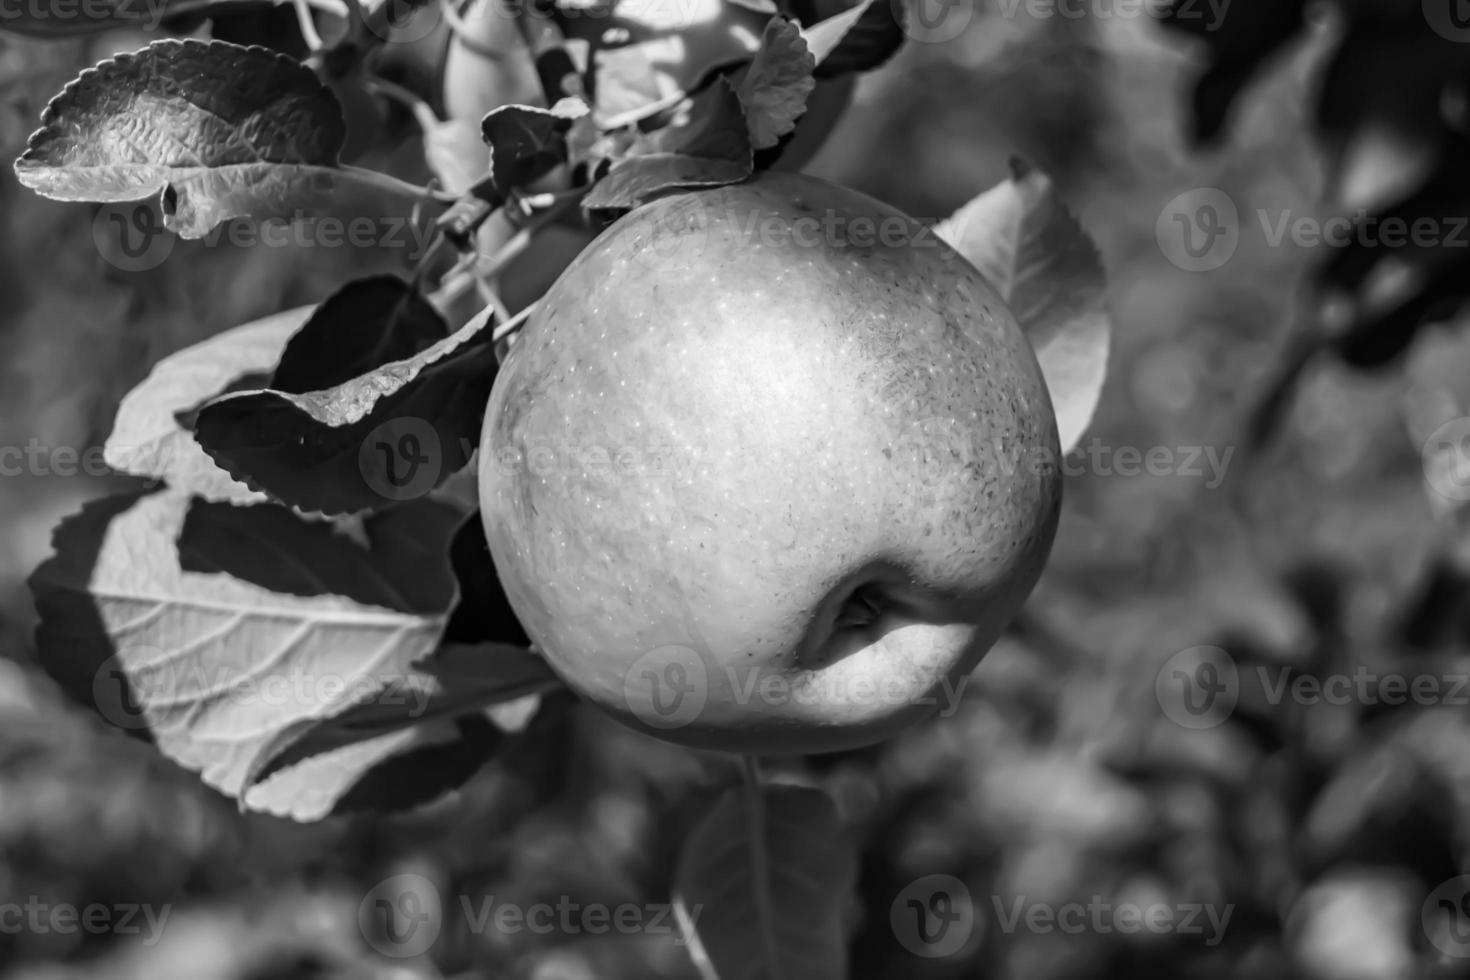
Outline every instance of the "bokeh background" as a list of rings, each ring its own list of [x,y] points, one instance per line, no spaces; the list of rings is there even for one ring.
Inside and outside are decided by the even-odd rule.
[[[1424,440],[1467,410],[1470,351],[1450,329],[1423,336],[1401,361],[1364,373],[1325,355],[1309,361],[1264,438],[1252,416],[1304,329],[1311,273],[1327,249],[1272,241],[1255,217],[1326,218],[1332,166],[1313,130],[1313,97],[1342,25],[1318,17],[1249,81],[1218,144],[1194,149],[1189,98],[1204,48],[1120,3],[1068,18],[1034,4],[974,0],[964,29],[945,43],[915,43],[859,86],[854,103],[811,169],[934,219],[1003,178],[1017,153],[1047,170],[1100,246],[1115,328],[1111,368],[1089,444],[1116,465],[1118,448],[1167,448],[1178,465],[1165,473],[1131,475],[1099,462],[1068,478],[1063,521],[1050,567],[1018,625],[977,670],[957,711],[875,749],[778,766],[777,773],[827,788],[863,858],[851,916],[854,976],[923,978],[1288,977],[1387,979],[1470,976],[1470,887],[1454,881],[1470,869],[1470,694],[1454,681],[1470,672],[1458,499],[1426,481]],[[300,824],[248,813],[63,698],[35,664],[26,576],[48,553],[50,528],[112,481],[32,472],[0,479],[0,903],[140,904],[169,915],[159,935],[38,932],[0,920],[0,965],[13,977],[224,980],[360,977],[680,978],[695,975],[686,952],[667,935],[529,934],[470,928],[458,901],[664,903],[680,832],[733,775],[729,763],[645,740],[565,700],[547,705],[514,753],[482,770],[459,794],[412,814]],[[92,206],[49,203],[18,187],[7,166],[0,178],[0,445],[94,447],[105,439],[118,399],[162,355],[236,323],[325,296],[345,277],[402,266],[401,256],[348,249],[242,249],[181,243],[156,269],[120,269]],[[0,35],[0,147],[18,155],[44,101],[83,66],[140,41],[128,35],[46,42]],[[441,934],[424,957],[384,957],[358,927],[358,909],[382,880],[420,874],[446,898]],[[1159,224],[1181,193],[1224,192],[1242,215],[1235,254],[1208,272],[1183,269]],[[924,957],[891,912],[934,874],[951,875],[965,933],[950,956]],[[1036,927],[1009,921],[1018,899],[1024,907],[1195,910],[1194,930]],[[1272,695],[1276,680],[1366,676],[1434,677],[1437,693],[1389,705],[1372,680],[1343,697]],[[1185,706],[1186,686],[1235,671],[1237,693],[1201,716]]]

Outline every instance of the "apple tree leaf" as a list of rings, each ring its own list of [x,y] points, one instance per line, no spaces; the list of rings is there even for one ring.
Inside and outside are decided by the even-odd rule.
[[[743,108],[753,148],[758,150],[775,146],[783,136],[792,131],[806,107],[806,101],[816,84],[812,74],[816,61],[808,50],[797,25],[783,17],[774,17],[767,24],[760,48],[738,84],[737,93]]]
[[[482,137],[490,149],[490,174],[493,185],[502,197],[544,175],[568,160],[567,134],[575,120],[587,115],[590,110],[580,99],[563,99],[550,109],[519,105],[502,106],[485,115],[481,124]]]
[[[1056,196],[1054,185],[1045,174],[1016,159],[1011,178],[972,200],[934,230],[993,283],[1016,317],[1033,345],[1055,408],[1063,453],[1076,446],[1096,410],[1106,372],[1111,326],[1106,304],[1104,271],[1094,243]]]
[[[496,753],[504,738],[502,731],[486,717],[465,715],[415,725],[326,749],[250,787],[242,801],[242,808],[307,822],[362,811],[381,813],[404,811],[431,802],[460,787]]]
[[[36,641],[42,665],[66,690],[118,727],[150,737],[165,754],[232,797],[244,792],[246,777],[280,732],[396,692],[415,664],[435,652],[455,590],[444,554],[460,514],[438,503],[418,500],[365,520],[366,547],[323,523],[306,522],[278,505],[239,507],[201,500],[181,491],[164,490],[96,501],[62,523],[54,536],[55,553],[29,580],[40,618]],[[416,704],[384,702],[382,709],[411,717]]]
[[[258,387],[271,375],[290,339],[311,316],[314,306],[302,306],[228,330],[158,361],[148,376],[122,400],[103,453],[107,465],[122,473],[166,481],[172,488],[187,491],[211,501],[230,501],[243,504],[265,501],[265,495],[242,484],[216,465],[197,443],[191,430],[196,409],[205,401],[242,385]]]
[[[487,642],[527,648],[531,642],[515,614],[502,588],[485,535],[481,513],[476,510],[467,515],[456,532],[449,548],[449,558],[458,586],[459,600],[451,611],[444,635],[445,643],[473,644]]]
[[[855,852],[843,835],[834,801],[817,789],[767,783],[753,788],[740,786],[720,796],[682,845],[674,886],[675,909],[695,961],[704,975],[730,978],[775,976],[821,980],[845,980],[848,944],[842,916],[858,872]],[[754,866],[754,855],[764,855],[764,866]]]
[[[391,362],[408,359],[447,337],[451,330],[441,314],[408,282],[387,273],[348,282],[316,307],[305,324],[291,337],[268,385],[275,390],[298,394],[334,387]]]
[[[466,464],[476,448],[485,407],[497,366],[489,326],[493,311],[488,308],[455,333],[410,357],[390,362],[337,386],[299,394],[269,389],[229,394],[204,404],[194,434],[209,455],[237,479],[303,511],[338,514],[374,509],[425,495]]]
[[[584,199],[583,206],[589,210],[633,208],[661,193],[678,189],[719,186],[745,180],[753,171],[753,151],[740,97],[727,80],[721,78],[693,97],[687,110],[676,123],[650,134],[630,155],[616,162]]]
[[[293,59],[262,47],[243,47],[223,42],[169,39],[105,61],[81,74],[50,102],[15,169],[21,183],[48,198],[65,201],[126,202],[161,194],[165,225],[183,238],[200,238],[222,221],[241,216],[288,218],[319,206],[333,186],[346,129],[340,104],[311,70]]]
[[[869,71],[883,64],[902,46],[905,37],[900,0],[859,0],[848,9],[803,28],[802,35],[815,61],[814,73],[817,78],[826,78],[856,72]],[[806,12],[797,7],[798,16]]]

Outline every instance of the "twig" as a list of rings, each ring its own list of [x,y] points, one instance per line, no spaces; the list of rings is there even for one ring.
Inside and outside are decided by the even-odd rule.
[[[300,31],[308,49],[312,52],[321,51],[324,47],[323,39],[317,29],[313,18],[310,0],[293,0],[293,5],[297,18]]]
[[[343,164],[337,168],[340,173],[365,185],[374,187],[396,195],[418,200],[432,200],[450,204],[458,198],[451,194],[434,190],[379,171]]]
[[[371,91],[406,107],[414,117],[421,130],[427,132],[437,126],[441,121],[429,103],[414,92],[402,85],[377,76],[369,76],[364,81]]]
[[[747,755],[742,758],[743,789],[752,877],[754,882],[757,919],[761,948],[770,980],[782,980],[781,975],[772,904],[766,834],[764,799],[761,792],[761,776],[757,757]]]

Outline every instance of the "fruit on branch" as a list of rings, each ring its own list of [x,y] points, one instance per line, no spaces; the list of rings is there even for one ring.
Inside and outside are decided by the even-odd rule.
[[[494,384],[481,440],[480,497],[486,534],[507,596],[528,633],[571,687],[633,727],[690,745],[760,753],[802,753],[843,749],[880,740],[946,704],[1031,591],[1051,547],[1059,509],[1058,438],[1053,408],[1033,351],[1010,311],[978,271],[914,220],[857,192],[804,175],[766,172],[742,184],[663,197],[621,218],[577,257],[531,314]]]

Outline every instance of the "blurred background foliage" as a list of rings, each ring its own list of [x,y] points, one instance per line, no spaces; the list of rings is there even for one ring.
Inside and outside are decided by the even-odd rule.
[[[1326,217],[1358,206],[1342,186],[1349,139],[1318,139],[1325,81],[1336,59],[1364,50],[1341,19],[1285,2],[1304,18],[1246,57],[1139,17],[1028,17],[1031,4],[978,0],[965,32],[945,44],[914,44],[859,86],[854,105],[810,169],[935,219],[1004,177],[1015,153],[1048,170],[1101,247],[1116,330],[1112,369],[1088,446],[1214,450],[1229,461],[1223,482],[1185,474],[1123,476],[1097,467],[1071,478],[1053,562],[1019,624],[978,669],[958,710],[875,749],[777,766],[777,774],[828,788],[864,857],[852,919],[854,976],[931,978],[1275,977],[1386,978],[1470,976],[1470,960],[1444,956],[1421,921],[1421,904],[1438,884],[1470,870],[1470,718],[1463,705],[1279,704],[1247,684],[1229,721],[1196,731],[1173,723],[1154,692],[1161,667],[1181,649],[1217,644],[1247,673],[1260,666],[1304,676],[1470,672],[1459,508],[1426,489],[1420,446],[1434,428],[1467,412],[1470,348],[1450,329],[1427,334],[1383,371],[1362,373],[1336,357],[1300,355],[1326,327],[1311,279],[1340,255],[1267,239],[1255,214]],[[397,962],[374,955],[358,929],[358,903],[385,875],[419,873],[448,895],[530,902],[666,902],[674,845],[700,805],[733,778],[730,762],[650,742],[562,699],[548,704],[508,757],[484,769],[459,795],[410,815],[301,825],[249,814],[61,698],[33,666],[25,576],[47,553],[50,528],[108,481],[34,474],[0,479],[0,901],[143,903],[172,908],[160,941],[0,930],[0,959],[15,977],[223,980],[332,977],[692,977],[688,955],[663,936],[475,934],[451,914],[429,958]],[[395,256],[344,249],[237,248],[181,243],[157,270],[120,272],[94,237],[95,208],[47,202],[0,173],[0,445],[100,446],[119,398],[159,356],[238,322],[321,297],[348,276],[397,266]],[[1021,895],[1030,903],[1207,903],[1234,909],[1221,942],[1194,935],[1005,931],[995,909]],[[106,35],[46,43],[0,37],[0,144],[17,154],[46,99],[85,65],[143,39]],[[889,906],[909,882],[933,872],[960,877],[972,898],[977,926],[962,952],[944,959],[915,958],[889,928]],[[1243,215],[1238,251],[1215,271],[1187,272],[1169,261],[1155,231],[1170,201],[1200,187],[1224,190]],[[1426,62],[1412,47],[1358,62],[1356,99],[1411,78]],[[1388,153],[1360,165],[1389,201],[1405,160]],[[1358,13],[1376,38],[1393,38],[1391,6],[1358,0]],[[1263,437],[1258,408],[1292,362],[1300,362]],[[1210,92],[1195,89],[1204,68],[1224,64]]]

